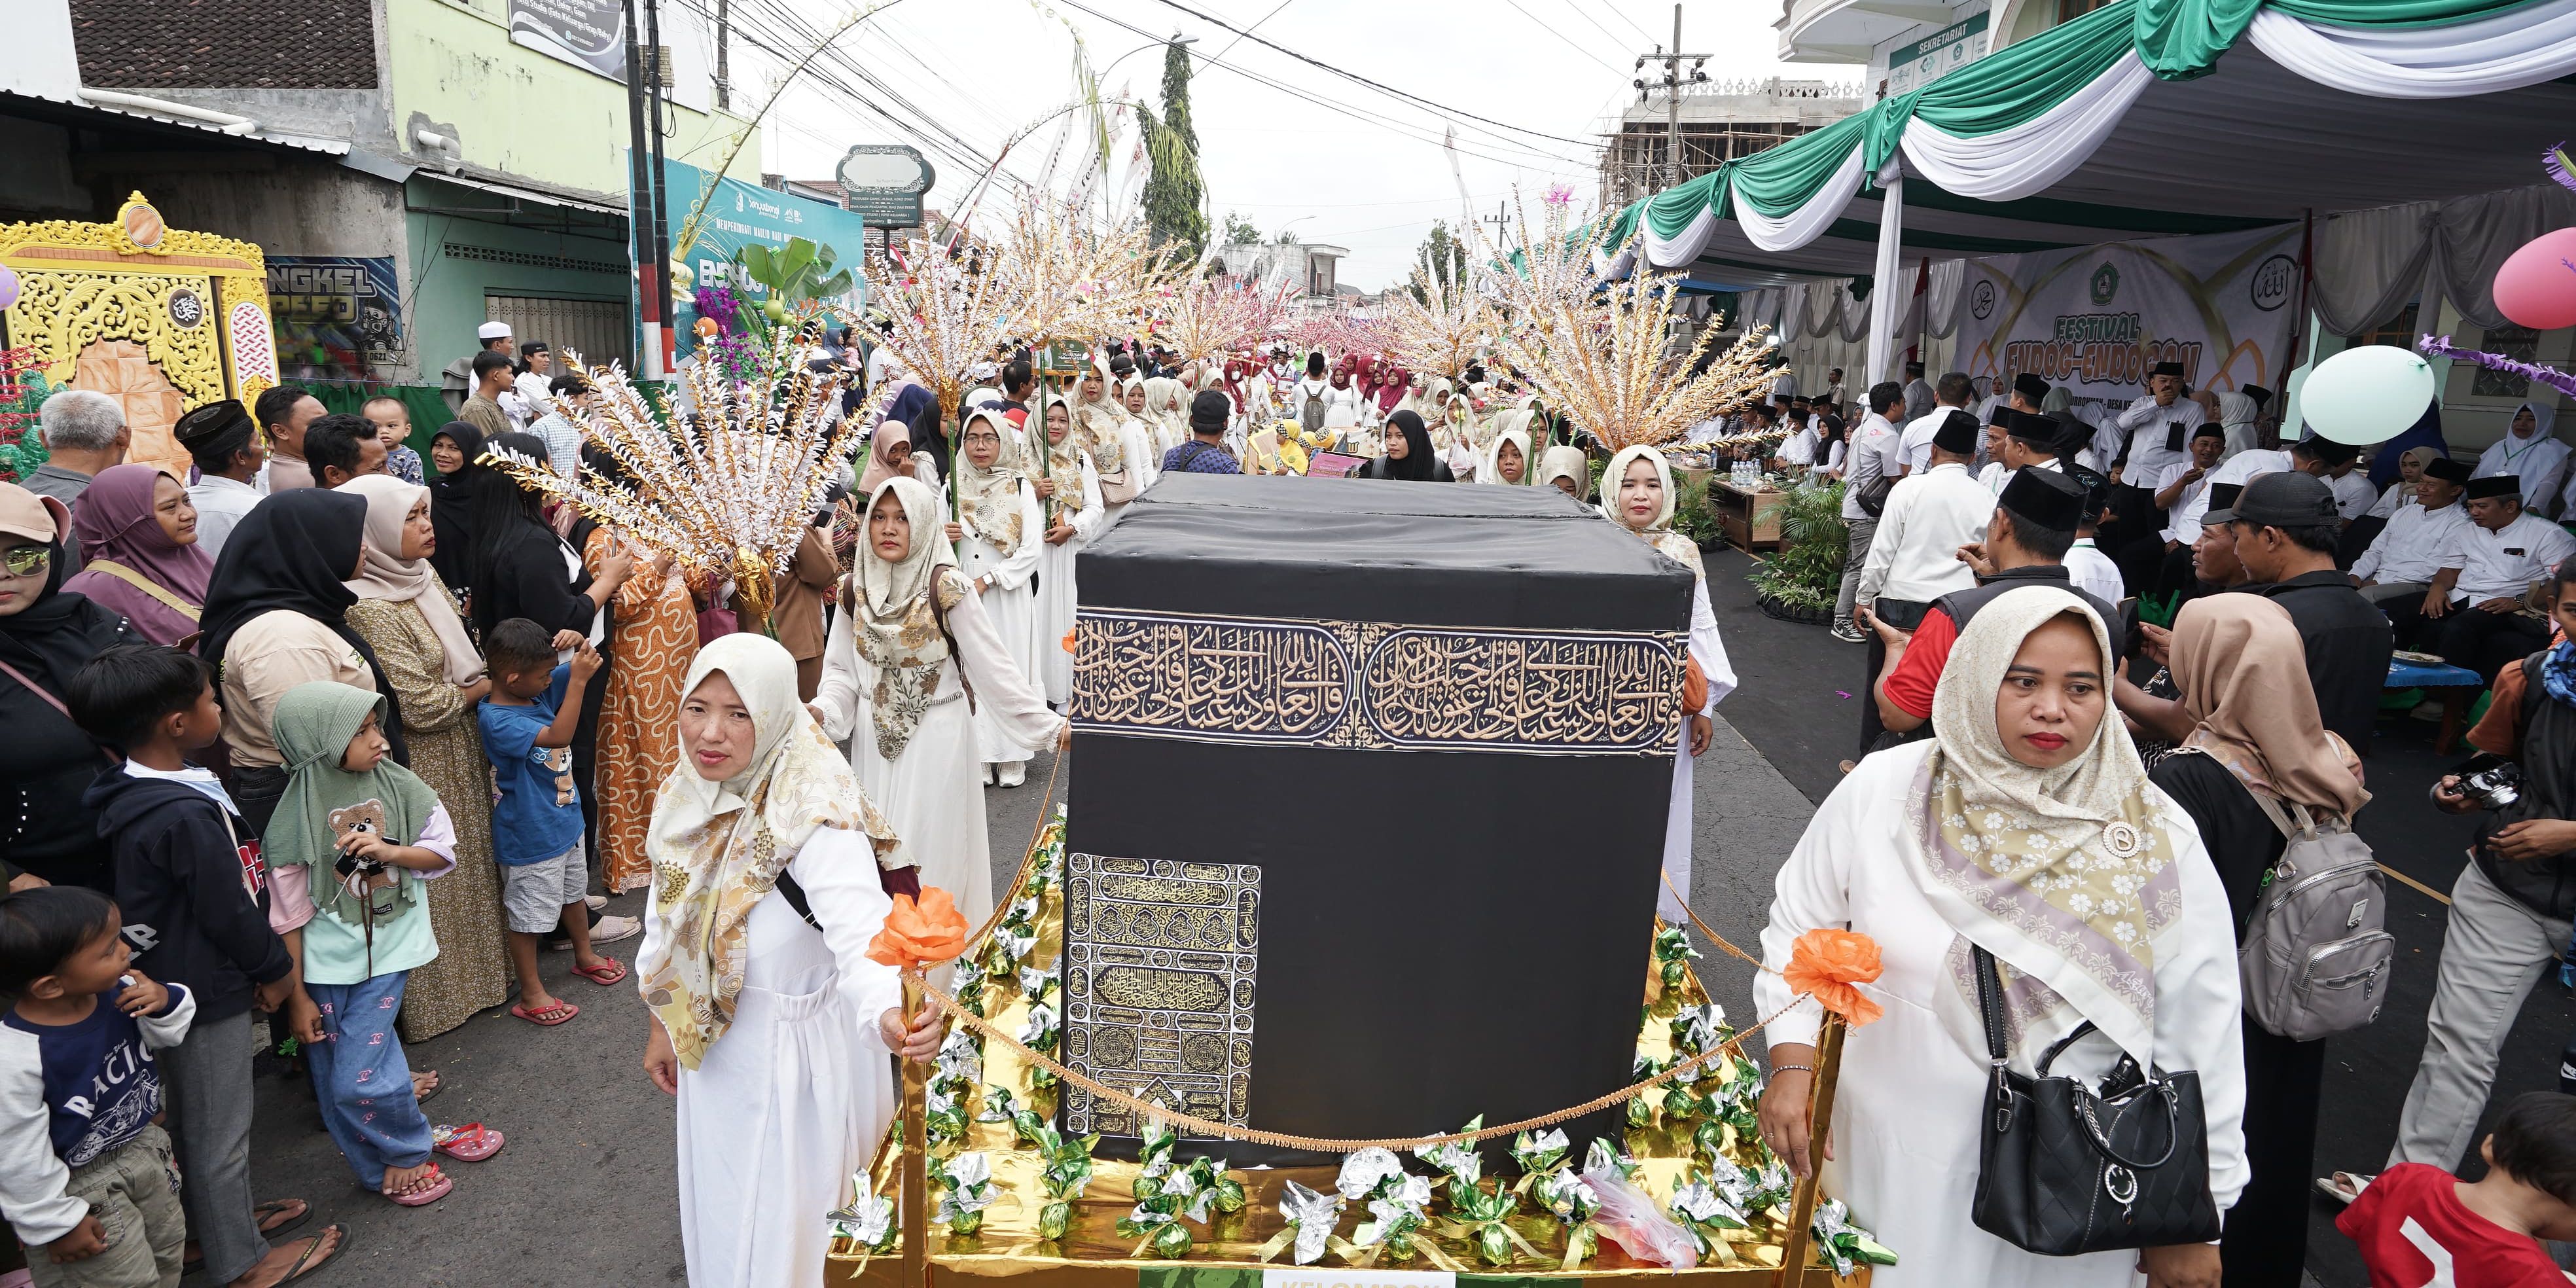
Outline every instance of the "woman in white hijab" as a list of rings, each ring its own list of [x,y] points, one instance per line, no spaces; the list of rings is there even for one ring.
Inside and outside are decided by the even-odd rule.
[[[1462,482],[1478,482],[1478,468],[1483,444],[1478,441],[1477,426],[1471,402],[1465,393],[1452,393],[1442,407],[1438,418],[1426,418],[1434,446],[1442,455],[1456,480]]]
[[[1577,502],[1585,501],[1589,486],[1588,461],[1581,449],[1565,444],[1549,446],[1541,457],[1538,478],[1539,486],[1554,486]]]
[[[1142,491],[1143,479],[1135,464],[1145,453],[1140,431],[1131,435],[1129,418],[1123,403],[1113,396],[1106,373],[1096,366],[1082,373],[1070,406],[1075,445],[1089,458],[1099,475],[1098,485],[1113,514]],[[1042,438],[1032,437],[1028,445],[1031,473],[1043,474],[1049,447]]]
[[[820,1288],[826,1261],[826,1213],[848,1201],[850,1174],[865,1167],[895,1110],[890,1052],[926,1061],[942,1040],[935,1008],[907,1029],[896,971],[865,956],[891,907],[880,872],[912,863],[903,845],[798,701],[795,662],[781,645],[761,634],[738,632],[702,648],[687,674],[677,729],[683,758],[658,791],[648,844],[654,875],[636,977],[651,1020],[643,1067],[657,1086],[678,1098],[678,1203],[688,1282],[699,1288]],[[789,887],[800,890],[811,920],[790,904]]]
[[[1656,448],[1640,445],[1619,450],[1603,475],[1602,515],[1643,539],[1694,574],[1688,642],[1689,661],[1705,682],[1706,696],[1698,708],[1685,712],[1679,729],[1664,851],[1664,870],[1671,888],[1659,887],[1659,914],[1670,924],[1684,924],[1687,915],[1682,900],[1691,890],[1693,839],[1693,763],[1711,741],[1715,707],[1737,684],[1708,598],[1701,556],[1696,544],[1672,528],[1676,495],[1668,463]]]
[[[2232,1207],[2250,1174],[2241,1131],[2244,1096],[2236,939],[2227,899],[2190,815],[2151,783],[2106,696],[2111,670],[2104,626],[2076,596],[2056,587],[2015,589],[1985,605],[1956,643],[1934,694],[1934,738],[1872,753],[1836,787],[1777,876],[1754,994],[1775,1062],[1758,1117],[1764,1139],[1800,1173],[1821,1160],[1829,1189],[1903,1261],[1873,1272],[1881,1288],[2128,1288],[2142,1262],[2151,1285],[2217,1283],[2220,1261],[2215,1243],[2050,1258],[2027,1252],[1972,1223],[1990,1068],[1971,949],[1986,950],[2002,965],[2010,1066],[2026,1075],[2049,1046],[2092,1027],[2055,1059],[2052,1072],[2097,1080],[2124,1054],[2168,1072],[2197,1072],[2206,1129],[2208,1181],[2217,1211]],[[1827,1159],[1809,1159],[1807,1108],[1821,1016],[1812,1000],[1796,1004],[1781,977],[1798,936],[1816,928],[1852,929],[1876,941],[1884,973],[1859,991],[1886,1013],[1846,1037]]]
[[[1525,410],[1507,411],[1496,419],[1504,425],[1481,454],[1474,481],[1480,483],[1520,485],[1530,482],[1531,436],[1526,427],[1531,414]]]
[[[1152,434],[1152,452],[1157,462],[1188,438],[1186,416],[1182,409],[1184,387],[1180,381],[1167,377],[1156,377],[1145,380],[1146,411],[1145,417]]]
[[[880,802],[928,885],[948,890],[971,925],[988,918],[994,902],[984,800],[976,787],[984,777],[981,727],[989,720],[1022,747],[1061,746],[1070,722],[1052,713],[997,631],[989,594],[978,596],[958,568],[952,547],[938,538],[936,494],[915,480],[896,477],[866,499],[866,522],[827,642],[824,673],[813,708],[828,739],[849,743],[849,762],[872,800]]]
[[[2260,445],[2259,408],[2253,398],[2240,392],[2226,391],[2217,394],[2218,418],[2223,428],[2224,438],[2221,461]]]
[[[1146,392],[1147,378],[1140,375],[1131,375],[1113,384],[1113,394],[1126,413],[1122,429],[1122,442],[1129,467],[1136,475],[1136,488],[1138,492],[1151,487],[1159,477],[1159,463],[1163,450],[1156,443]]]
[[[2571,448],[2551,435],[2556,413],[2554,400],[2547,405],[2536,401],[2523,403],[2509,420],[2506,435],[2485,450],[2473,470],[2473,479],[2509,474],[2519,476],[2527,508],[2550,518],[2551,498],[2560,496]]]
[[[1048,704],[1062,711],[1070,701],[1072,685],[1072,657],[1060,644],[1064,636],[1073,629],[1078,601],[1075,567],[1077,554],[1113,520],[1092,453],[1072,428],[1068,405],[1060,397],[1048,400],[1043,417],[1041,472],[1034,482],[1048,517],[1038,571],[1037,606],[1039,642],[1039,679]]]
[[[1035,591],[1031,584],[1045,548],[1043,518],[1035,490],[1013,446],[1016,432],[999,413],[980,408],[968,414],[961,429],[958,474],[958,511],[945,526],[949,540],[958,543],[959,564],[1014,665],[1024,677],[1038,675],[1041,651],[1055,642],[1041,639]],[[1001,787],[1021,786],[1033,748],[1014,740],[1004,722],[979,705],[976,724],[983,760]]]

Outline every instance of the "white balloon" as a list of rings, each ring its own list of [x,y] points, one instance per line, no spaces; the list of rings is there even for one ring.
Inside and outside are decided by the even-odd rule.
[[[2429,362],[2411,350],[2385,345],[2360,345],[2323,360],[2299,389],[2300,414],[2323,437],[2347,444],[2368,445],[2392,439],[2418,422],[2434,395],[2437,385]]]

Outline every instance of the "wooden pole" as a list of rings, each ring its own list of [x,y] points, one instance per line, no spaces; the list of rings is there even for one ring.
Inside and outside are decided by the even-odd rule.
[[[926,1288],[928,1234],[926,1108],[927,1064],[904,1058],[901,1063],[903,1086],[903,1150],[901,1162],[902,1288]],[[903,972],[903,1010],[908,1031],[924,1006],[923,979],[918,967]]]
[[[1841,1017],[1828,1011],[1818,1040],[1815,1076],[1811,1083],[1809,1172],[1795,1184],[1789,1227],[1782,1238],[1782,1265],[1775,1282],[1781,1288],[1792,1288],[1803,1283],[1810,1248],[1812,1219],[1820,1197],[1820,1177],[1833,1106],[1846,1027]]]

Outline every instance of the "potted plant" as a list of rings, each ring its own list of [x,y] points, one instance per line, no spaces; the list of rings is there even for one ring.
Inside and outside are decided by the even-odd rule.
[[[1792,487],[1779,512],[1781,547],[1748,578],[1755,587],[1757,605],[1768,617],[1813,625],[1829,624],[1834,612],[1847,549],[1848,530],[1841,514],[1842,485],[1838,482]]]

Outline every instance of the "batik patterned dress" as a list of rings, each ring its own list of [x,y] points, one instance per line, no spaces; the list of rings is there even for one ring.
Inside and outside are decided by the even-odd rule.
[[[695,603],[685,576],[676,569],[659,579],[651,575],[650,553],[638,550],[639,567],[611,601],[617,627],[610,637],[611,662],[601,708],[593,782],[598,801],[601,859],[605,888],[613,894],[646,887],[651,876],[645,846],[654,790],[677,763],[677,719],[684,676],[698,649]],[[616,539],[604,529],[594,529],[585,542],[584,563],[596,578]]]

